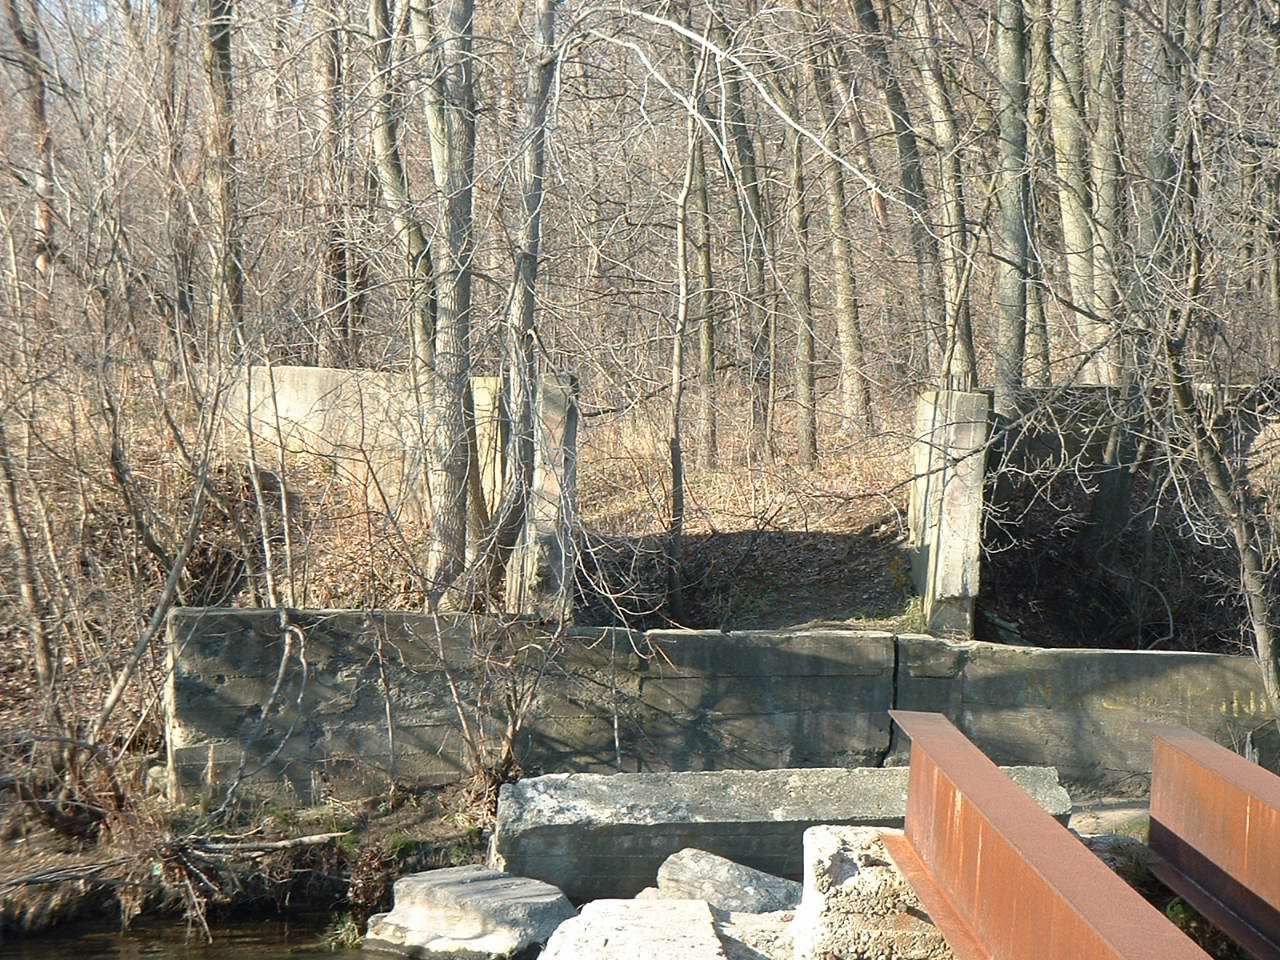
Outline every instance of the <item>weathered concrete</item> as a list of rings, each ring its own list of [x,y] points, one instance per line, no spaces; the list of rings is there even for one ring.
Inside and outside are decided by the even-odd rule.
[[[518,669],[545,671],[537,705],[538,721],[520,742],[522,757],[531,767],[612,770],[614,766],[614,705],[622,712],[639,698],[639,662],[627,633],[607,630],[550,647],[551,663],[543,659],[546,643],[532,644],[535,627],[464,616],[434,618],[398,612],[223,610],[184,608],[172,612],[168,625],[170,665],[165,687],[171,794],[219,793],[240,776],[245,790],[305,804],[319,802],[322,792],[364,796],[382,791],[391,776],[424,784],[453,782],[466,775],[466,759],[445,668],[454,676],[464,709],[476,721],[498,726],[506,721],[495,706],[504,675],[479,667],[479,652],[487,650],[515,660]],[[621,715],[618,729],[634,740],[632,721]],[[396,722],[388,730],[388,711]]]
[[[424,427],[412,379],[405,374],[359,369],[275,365],[238,368],[226,391],[222,445],[230,454],[253,458],[268,469],[275,469],[280,454],[323,461],[340,477],[361,491],[369,508],[399,518],[428,519],[428,484]],[[577,383],[574,376],[549,374],[535,387],[535,472],[526,524],[512,562],[506,596],[509,610],[546,618],[565,614],[565,591],[574,579],[576,506]],[[500,502],[506,477],[506,449],[510,428],[501,377],[474,377],[471,381],[481,494],[491,514]]]
[[[241,367],[226,389],[224,448],[247,456],[251,449],[257,461],[273,469],[281,450],[293,456],[315,458],[326,462],[337,474],[362,490],[371,509],[384,510],[394,515],[425,516],[421,423],[414,413],[413,394],[403,374],[357,369],[273,365]]]
[[[367,949],[417,958],[449,958],[453,960],[492,960],[528,956],[547,941],[561,924],[576,914],[564,895],[551,885],[474,866],[461,866],[405,876],[395,882],[393,911],[372,917],[363,945]]]
[[[923,636],[899,637],[896,705],[899,709],[941,712],[996,762],[1012,764],[1053,764],[1065,778],[1102,782],[1151,769],[1151,739],[1144,725],[1151,722],[1183,725],[1228,746],[1243,743],[1248,732],[1268,722],[1270,713],[1256,664],[1248,658],[1189,653],[1030,648],[979,642],[950,642]],[[891,763],[904,761],[908,743],[896,730]]]
[[[168,638],[172,668],[165,683],[173,791],[218,791],[243,769],[248,787],[309,804],[324,790],[367,795],[381,789],[390,774],[428,784],[457,780],[466,764],[443,664],[460,679],[464,704],[492,702],[502,675],[475,667],[481,649],[519,650],[518,670],[545,669],[532,715],[518,744],[525,771],[615,772],[875,766],[905,762],[907,742],[889,727],[888,708],[942,712],[997,763],[1055,766],[1066,779],[1102,784],[1150,771],[1148,721],[1184,725],[1229,747],[1241,745],[1252,730],[1264,765],[1275,765],[1277,748],[1259,672],[1252,659],[1202,654],[1046,649],[830,629],[766,632],[575,630],[550,645],[533,624],[385,611],[180,609],[170,614]],[[291,651],[279,691],[263,717],[286,650]],[[491,710],[485,721],[499,726],[506,719]],[[388,736],[388,697],[394,725]]]
[[[657,874],[658,889],[665,899],[701,899],[716,909],[729,912],[762,913],[792,910],[800,903],[801,885],[794,881],[768,874],[696,848],[687,848],[674,853],[662,863]]]
[[[940,931],[928,918],[914,892],[889,859],[878,829],[821,825],[804,832],[804,894],[792,927],[796,960],[826,960],[837,957],[847,960],[951,960],[952,955]]]
[[[794,950],[792,928],[795,911],[759,913],[716,912],[716,930],[729,960],[794,960]]]
[[[534,474],[524,532],[509,563],[506,595],[513,608],[549,618],[567,618],[572,600],[577,561],[576,536],[577,527],[576,458],[578,422],[578,385],[576,377],[545,375],[537,384],[535,406]]]
[[[644,718],[642,739],[637,745],[643,771],[671,771],[832,766],[877,766],[890,747],[890,725],[887,710],[893,698],[895,652],[892,634],[821,629],[778,632],[649,631],[644,638],[658,653],[646,663],[640,689]]]
[[[901,826],[905,815],[908,771],[902,768],[808,769],[614,775],[556,775],[525,779],[502,787],[490,856],[491,867],[555,883],[575,900],[633,896],[651,883],[665,859],[685,847],[695,847],[779,877],[798,879],[803,870],[802,839],[805,829],[822,823]],[[1016,768],[1006,771],[1064,824],[1070,813],[1070,801],[1052,770]]]
[[[894,643],[890,635],[827,630],[779,633],[653,632],[646,636],[622,630],[572,630],[558,642],[530,644],[535,626],[467,617],[439,618],[393,611],[239,610],[184,608],[170,614],[168,637],[172,667],[166,685],[172,789],[179,794],[222,790],[243,769],[247,788],[308,804],[323,791],[366,795],[381,789],[390,774],[425,783],[454,781],[464,774],[465,758],[444,665],[460,680],[464,704],[496,703],[502,673],[477,669],[477,653],[495,643],[513,654],[523,670],[544,669],[531,720],[518,744],[524,770],[592,772],[877,764],[890,747],[887,707],[892,699]],[[266,717],[262,716],[286,651],[291,651],[280,689]],[[485,722],[501,725],[506,719],[491,710]],[[388,698],[394,729],[387,733]],[[639,655],[660,646],[661,656]]]
[[[715,928],[713,914],[705,902],[693,900],[598,900],[585,906],[580,915],[563,923],[549,941],[540,960],[714,960],[728,960]]]
[[[913,479],[909,504],[909,542],[916,593],[923,599],[925,623],[931,634],[973,636],[975,601],[979,591],[982,520],[991,399],[986,393],[930,390],[918,399],[912,458]]]

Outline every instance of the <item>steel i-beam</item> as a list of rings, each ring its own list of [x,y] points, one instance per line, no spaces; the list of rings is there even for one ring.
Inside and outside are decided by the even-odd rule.
[[[891,710],[891,716],[912,741],[905,833],[885,840],[890,853],[959,960],[1209,960],[1206,954],[1010,780],[942,715]]]
[[[1154,735],[1149,844],[1156,857],[1153,873],[1257,960],[1280,959],[1280,778],[1209,740],[1184,728],[1152,725]]]

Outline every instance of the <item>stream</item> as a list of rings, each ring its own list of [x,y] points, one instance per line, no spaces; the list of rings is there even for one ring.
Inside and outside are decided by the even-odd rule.
[[[323,923],[317,920],[305,922],[261,921],[210,928],[215,941],[210,945],[194,930],[189,938],[185,923],[141,924],[126,933],[106,931],[41,935],[25,939],[0,942],[0,960],[168,960],[336,960],[353,960],[363,955],[358,951],[332,950],[325,944]]]

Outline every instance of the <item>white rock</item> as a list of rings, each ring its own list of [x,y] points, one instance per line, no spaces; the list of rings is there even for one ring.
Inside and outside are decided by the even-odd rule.
[[[544,882],[510,875],[479,866],[463,866],[410,875],[395,881],[393,911],[372,917],[364,943],[364,948],[418,958],[449,958],[453,960],[494,960],[520,956],[546,942],[558,926],[576,913],[559,889]]]
[[[748,867],[712,853],[693,848],[686,848],[668,857],[660,867],[657,876],[657,885],[663,897],[673,899],[701,899],[717,910],[748,913],[767,913],[794,909],[799,904],[802,889],[801,884]]]
[[[703,900],[641,900],[599,900],[586,904],[578,916],[562,924],[552,936],[540,960],[729,960],[716,931],[713,913]]]

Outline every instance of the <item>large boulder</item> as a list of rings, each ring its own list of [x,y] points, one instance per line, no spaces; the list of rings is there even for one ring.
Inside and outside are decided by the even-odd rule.
[[[805,879],[803,896],[792,927],[796,960],[827,960],[838,957],[844,960],[952,960],[953,956],[938,928],[931,922],[911,888],[890,860],[881,838],[885,831],[873,828],[818,826],[804,832]]]
[[[558,928],[548,943],[540,960],[730,960],[718,935],[712,909],[704,901],[648,899],[644,900],[598,900],[584,906],[581,913]]]
[[[416,958],[448,958],[452,960],[493,960],[531,956],[548,940],[559,925],[576,914],[573,907],[559,889],[544,882],[513,876],[480,866],[466,866],[436,870],[402,877],[394,885],[394,906],[392,912],[372,917],[363,946],[367,949]]]
[[[801,884],[742,865],[712,853],[694,848],[687,848],[669,856],[657,871],[657,886],[663,897],[673,899],[701,899],[716,909],[729,912],[762,913],[790,910],[799,905],[802,888]]]

